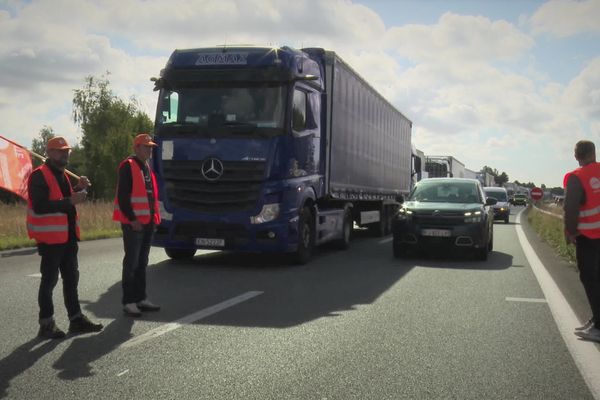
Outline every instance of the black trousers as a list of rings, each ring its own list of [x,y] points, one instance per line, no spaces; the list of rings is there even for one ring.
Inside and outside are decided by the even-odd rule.
[[[595,322],[595,327],[600,329],[600,239],[592,239],[579,235],[576,242],[576,251],[577,263],[580,275],[580,279],[584,287],[593,315]]]
[[[40,268],[41,276],[41,281],[38,294],[38,302],[40,310],[39,315],[40,321],[51,318],[54,314],[54,310],[52,294],[58,280],[59,272],[62,278],[63,284],[63,292],[64,302],[70,319],[82,314],[81,313],[78,295],[78,283],[79,277],[77,253],[78,253],[78,244],[75,239],[71,239],[70,241],[64,244],[58,244],[54,245],[42,244],[38,244],[38,250],[41,257],[41,264]]]
[[[143,225],[142,231],[134,231],[130,224],[121,224],[125,254],[122,266],[122,287],[123,291],[122,304],[135,303],[146,299],[146,270],[150,248],[150,244],[154,230],[154,224]]]

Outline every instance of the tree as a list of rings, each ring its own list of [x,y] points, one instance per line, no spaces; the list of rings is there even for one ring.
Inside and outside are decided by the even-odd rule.
[[[503,172],[499,175],[498,175],[494,178],[495,182],[498,186],[503,186],[503,184],[509,181],[509,179],[508,175],[504,172]]]
[[[83,88],[74,91],[73,106],[73,119],[75,123],[80,125],[82,131],[81,148],[82,171],[89,177],[92,183],[90,194],[93,198],[109,199],[114,196],[117,176],[116,171],[120,161],[132,152],[133,137],[140,132],[150,132],[153,125],[149,117],[139,109],[139,105],[134,97],[127,102],[115,96],[109,87],[108,72],[103,76],[99,78],[91,76],[86,77]]]
[[[45,155],[46,151],[46,146],[47,142],[55,136],[54,132],[52,127],[44,125],[39,132],[39,137],[32,140],[31,149],[34,152],[40,155]],[[42,164],[41,160],[34,156],[32,159],[33,169]]]

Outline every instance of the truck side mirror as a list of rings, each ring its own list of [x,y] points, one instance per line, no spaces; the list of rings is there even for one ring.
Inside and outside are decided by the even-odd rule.
[[[397,195],[396,197],[396,201],[401,204],[403,204],[405,200],[403,195]]]

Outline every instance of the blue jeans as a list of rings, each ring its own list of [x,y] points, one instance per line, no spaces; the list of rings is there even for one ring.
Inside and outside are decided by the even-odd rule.
[[[41,279],[38,295],[38,302],[40,311],[39,316],[40,321],[45,321],[53,317],[54,311],[52,292],[58,281],[59,271],[62,278],[63,284],[63,293],[64,301],[70,320],[81,314],[81,311],[78,296],[78,283],[79,277],[77,253],[78,253],[78,244],[76,240],[72,239],[66,243],[50,245],[46,244],[38,244],[38,251],[41,256],[41,263],[40,267]]]
[[[122,289],[123,291],[122,304],[136,303],[146,299],[146,268],[148,264],[148,257],[150,248],[150,244],[154,230],[154,224],[143,225],[142,231],[134,231],[130,224],[121,224],[125,255],[123,260],[122,279]]]

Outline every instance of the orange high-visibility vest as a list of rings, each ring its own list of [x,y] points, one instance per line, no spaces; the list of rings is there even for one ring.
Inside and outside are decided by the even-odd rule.
[[[38,214],[34,212],[31,198],[28,199],[27,222],[28,237],[34,239],[37,243],[56,244],[66,243],[68,240],[68,218],[67,214],[62,212]],[[64,197],[57,181],[53,173],[47,165],[44,164],[36,169],[41,171],[46,182],[49,188],[49,201],[62,200]],[[80,239],[79,220],[78,213],[76,213],[75,233],[77,238]],[[72,193],[71,183],[65,173],[65,177],[69,185],[69,193]],[[31,174],[28,181],[31,182]]]
[[[132,189],[130,198],[133,211],[138,221],[143,224],[147,224],[151,222],[150,215],[150,206],[148,200],[143,172],[137,162],[131,158],[122,161],[119,166],[119,170],[125,163],[129,163],[131,168],[132,182]],[[154,172],[150,169],[149,171],[151,176],[154,199],[154,215],[153,220],[154,224],[159,224],[160,220],[157,185],[156,178]],[[130,225],[131,222],[120,210],[118,202],[118,192],[115,197],[114,203],[113,220]]]
[[[579,233],[589,238],[594,239],[600,238],[600,163],[595,162],[579,168],[571,172],[580,180],[585,193],[585,203],[580,205],[578,223],[577,229]]]

